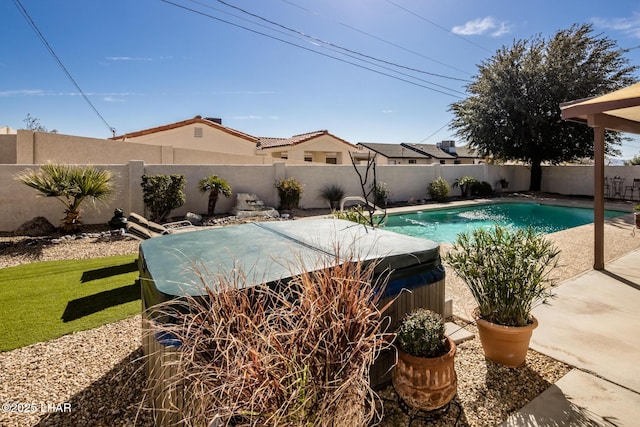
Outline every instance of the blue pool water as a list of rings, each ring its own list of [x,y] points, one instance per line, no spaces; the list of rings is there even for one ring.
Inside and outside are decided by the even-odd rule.
[[[550,233],[587,224],[593,222],[593,209],[545,205],[533,203],[499,203],[493,204],[414,212],[389,216],[385,229],[412,236],[425,238],[439,242],[454,242],[458,233],[471,230],[480,227],[491,227],[496,223],[505,226],[524,228],[531,226],[538,232]],[[605,210],[605,219],[627,214],[626,212]]]

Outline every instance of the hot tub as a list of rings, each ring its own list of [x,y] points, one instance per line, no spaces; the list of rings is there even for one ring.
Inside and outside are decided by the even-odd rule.
[[[397,298],[385,315],[391,318],[389,331],[393,331],[404,314],[418,307],[424,307],[443,314],[445,301],[444,270],[441,264],[438,244],[429,240],[407,236],[342,220],[332,219],[307,219],[294,221],[251,223],[157,237],[142,242],[140,246],[139,268],[142,287],[143,319],[159,322],[168,321],[153,307],[160,303],[179,299],[185,295],[198,296],[204,294],[202,284],[192,267],[195,260],[215,277],[219,274],[224,275],[236,268],[258,279],[245,286],[261,283],[276,285],[323,261],[334,261],[338,255],[344,260],[354,257],[364,261],[376,262],[375,275],[389,274],[387,287],[379,304],[383,306],[393,298]],[[174,425],[180,421],[179,410],[182,397],[179,390],[171,390],[168,396],[163,381],[180,345],[167,337],[154,335],[147,322],[143,322],[143,350],[146,356],[146,369],[153,388],[152,396],[156,407],[157,425]],[[377,388],[391,380],[389,370],[394,362],[393,355],[389,352],[380,356],[371,370],[371,384]],[[403,288],[412,292],[401,292]]]

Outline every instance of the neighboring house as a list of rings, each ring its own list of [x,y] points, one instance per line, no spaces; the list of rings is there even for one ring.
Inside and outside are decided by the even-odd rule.
[[[437,144],[438,148],[456,157],[458,161],[453,163],[458,164],[478,164],[484,162],[484,158],[478,155],[477,151],[466,147],[457,147],[454,140],[445,140]]]
[[[238,155],[255,156],[258,138],[221,125],[221,119],[209,118],[203,118],[199,115],[194,118],[170,124],[113,137],[112,140],[159,146],[168,146],[176,148]]]
[[[377,164],[387,164],[391,165],[396,164],[429,164],[433,162],[431,157],[417,151],[406,147],[402,144],[382,143],[376,143],[360,142],[357,145],[360,150],[353,156],[360,164],[364,163],[375,154]]]
[[[12,135],[17,134],[17,131],[8,126],[0,126],[0,135]]]
[[[350,152],[355,152],[359,149],[354,145],[344,140],[333,135],[326,130],[321,130],[313,132],[297,135],[287,138],[275,138],[267,137],[259,138],[258,149],[261,154],[269,155],[274,158],[299,162],[303,161],[308,162],[334,164],[351,164]]]
[[[453,155],[441,149],[438,145],[430,144],[414,144],[402,143],[401,145],[418,153],[425,155],[431,159],[430,163],[451,164],[455,164],[460,162],[456,162],[457,158]]]

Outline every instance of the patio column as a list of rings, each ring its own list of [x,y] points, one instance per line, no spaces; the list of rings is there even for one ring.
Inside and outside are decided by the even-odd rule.
[[[590,119],[589,124],[593,127],[594,133],[594,270],[604,270],[604,157],[605,135],[605,127],[595,125]]]

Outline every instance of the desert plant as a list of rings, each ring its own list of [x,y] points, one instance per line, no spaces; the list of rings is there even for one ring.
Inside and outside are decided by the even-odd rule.
[[[331,209],[337,209],[338,205],[341,200],[345,195],[345,190],[341,185],[337,184],[327,184],[321,188],[320,192],[320,196],[323,200],[327,201],[330,205]]]
[[[183,191],[186,183],[184,175],[159,175],[151,176],[143,175],[141,185],[143,189],[143,199],[144,203],[150,211],[150,218],[152,221],[165,222],[172,209],[173,210],[185,204],[186,198],[184,191]]]
[[[275,183],[275,187],[277,188],[280,202],[279,205],[279,209],[288,210],[298,208],[302,193],[303,193],[303,186],[294,178],[287,179],[281,179]]]
[[[453,188],[460,187],[462,197],[468,197],[471,188],[474,184],[479,183],[479,180],[474,177],[469,176],[465,176],[455,180],[453,184]]]
[[[360,205],[340,211],[333,212],[332,217],[338,219],[346,220],[361,224],[368,225],[370,221],[368,216],[369,212],[365,212],[364,208]]]
[[[211,277],[204,268],[196,267],[206,294],[203,298],[187,296],[184,302],[170,302],[157,308],[158,312],[168,315],[174,323],[152,323],[159,332],[168,333],[180,342],[180,356],[173,377],[167,379],[169,393],[183,387],[186,397],[180,415],[187,425],[208,425],[216,416],[223,426],[238,421],[241,425],[298,426],[367,426],[380,415],[375,409],[377,397],[369,386],[369,369],[379,351],[387,346],[381,311],[377,306],[383,285],[373,281],[374,264],[366,265],[354,259],[343,262],[337,257],[328,263],[315,266],[313,272],[295,276],[292,281],[273,287],[263,284],[255,285],[241,272],[229,277]],[[291,271],[308,271],[307,266],[298,266]]]
[[[30,170],[22,173],[16,177],[19,181],[36,190],[46,197],[56,197],[65,207],[65,216],[61,221],[61,230],[66,233],[72,233],[79,230],[81,223],[81,214],[80,205],[86,200],[104,202],[113,194],[115,188],[113,181],[114,175],[111,171],[104,169],[98,169],[91,166],[84,167],[59,164],[47,164],[41,166],[39,170]]]
[[[386,183],[381,182],[377,182],[371,186],[373,192],[374,204],[379,207],[386,207],[389,198],[390,192]]]
[[[449,183],[445,180],[440,177],[429,184],[428,189],[429,194],[432,199],[438,202],[444,202],[449,199],[450,191],[450,187]]]
[[[215,175],[211,175],[200,180],[198,186],[199,191],[203,193],[209,192],[208,203],[208,215],[213,217],[219,195],[222,195],[228,198],[232,195],[232,190],[229,184],[223,179]]]
[[[424,308],[419,308],[409,313],[402,319],[396,332],[398,345],[404,352],[417,357],[425,357],[427,358],[440,356],[444,354],[448,351],[444,323],[442,318],[439,314]]]
[[[505,326],[523,326],[529,323],[532,308],[539,303],[546,303],[553,295],[551,288],[554,282],[549,273],[557,266],[559,252],[550,240],[528,228],[512,230],[496,224],[493,228],[488,230],[480,228],[459,234],[451,250],[444,256],[445,260],[458,276],[462,278],[470,290],[478,306],[479,317],[490,322]]]

